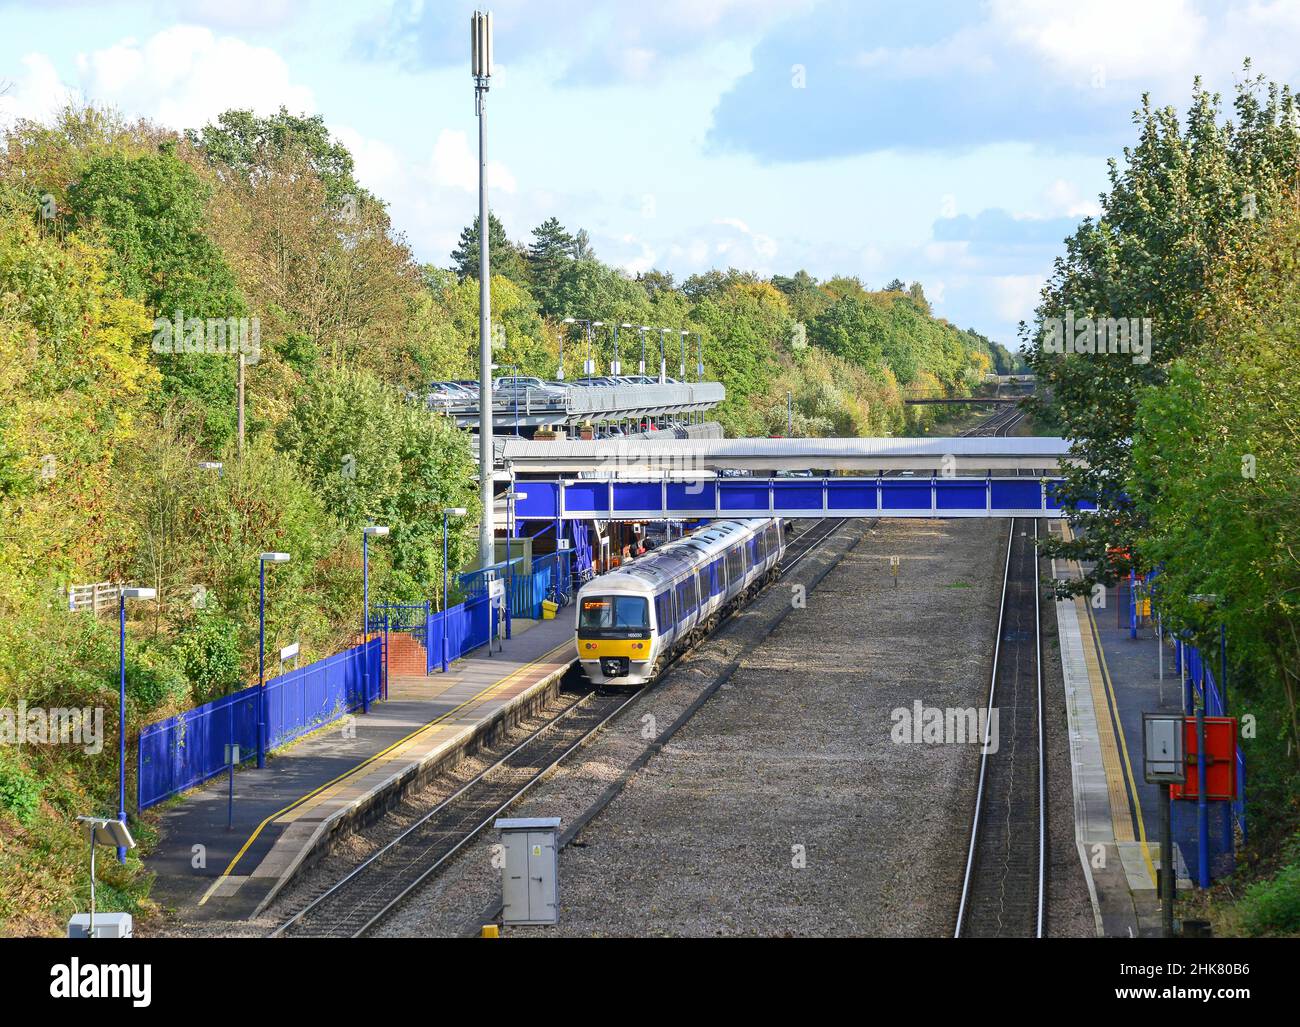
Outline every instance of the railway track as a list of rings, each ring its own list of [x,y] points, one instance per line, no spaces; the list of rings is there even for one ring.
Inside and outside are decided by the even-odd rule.
[[[960,437],[1004,437],[1025,418],[1026,413],[1017,406],[1012,406],[998,410],[990,417],[973,427],[961,433]]]
[[[1037,556],[1038,521],[1014,518],[1010,528],[991,679],[987,704],[988,726],[984,735],[974,813],[954,937],[1043,937],[1045,924],[1046,804],[1039,587]],[[987,743],[991,737],[998,739],[995,753]]]
[[[385,918],[421,884],[634,699],[637,693],[602,695],[592,692],[530,735],[514,749],[446,799],[271,932],[271,937],[361,937]]]
[[[847,518],[818,520],[815,524],[788,541],[777,571],[781,577],[785,575],[800,562],[827,541],[836,530],[846,523]]]
[[[272,931],[271,937],[362,937],[398,907],[417,888],[529,790],[638,696],[639,692],[603,694],[594,690],[529,736],[505,756],[456,791]],[[782,576],[826,542],[846,518],[818,522],[791,540],[778,571]],[[669,667],[687,653],[676,655]]]

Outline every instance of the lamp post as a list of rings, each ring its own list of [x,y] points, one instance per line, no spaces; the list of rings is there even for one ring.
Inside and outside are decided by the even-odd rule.
[[[637,370],[637,374],[646,374],[646,331],[650,331],[650,325],[638,325],[637,330],[641,335],[641,363]]]
[[[148,600],[156,598],[156,591],[151,588],[122,588],[119,593],[119,810],[118,817],[124,824],[126,820],[125,801],[125,779],[126,687],[125,652],[126,622],[125,608],[127,599]],[[118,845],[117,852],[119,862],[126,863],[126,847]]]
[[[511,639],[512,635],[513,575],[512,546],[514,534],[515,512],[515,505],[517,501],[527,499],[527,493],[520,492],[512,489],[504,495],[507,502],[507,549],[506,553],[507,579],[505,610],[506,640]]]
[[[792,391],[787,391],[788,420],[787,437],[793,437],[793,412]]]
[[[479,152],[480,332],[479,345],[480,365],[479,444],[480,498],[482,510],[479,544],[479,555],[482,566],[490,566],[494,556],[494,536],[492,524],[494,497],[494,448],[493,443],[490,318],[491,314],[490,273],[490,221],[487,185],[486,130],[486,96],[489,90],[492,71],[492,14],[475,11],[471,18],[472,59],[471,68],[475,84],[476,112],[479,122]]]
[[[592,350],[594,329],[603,326],[605,322],[571,317],[566,317],[562,323],[583,326],[587,344],[586,360],[584,362],[584,377],[592,377],[595,373],[595,363],[592,357]]]
[[[666,335],[670,329],[664,328],[659,329],[660,334],[661,356],[660,364],[659,379],[661,384],[666,381]]]
[[[611,366],[613,375],[621,375],[622,373],[619,345],[619,328],[629,329],[635,327],[629,323],[614,324],[614,357]]]
[[[557,373],[557,380],[561,381],[565,381],[564,358],[564,349],[565,333],[562,329],[559,333],[559,365]]]
[[[466,508],[444,508],[442,512],[443,516],[443,554],[442,577],[441,639],[441,667],[444,674],[449,671],[449,642],[447,632],[448,579],[448,569],[449,549],[448,545],[449,523],[449,517],[464,517],[468,512]]]
[[[1205,744],[1206,731],[1205,720],[1208,704],[1208,688],[1206,682],[1205,663],[1203,657],[1197,664],[1200,670],[1200,683],[1201,701],[1195,710],[1197,742],[1197,770],[1198,874],[1198,885],[1202,890],[1210,886],[1210,874],[1208,854],[1209,842],[1209,826],[1207,788],[1207,768]],[[1212,609],[1220,602],[1217,594],[1192,594],[1187,597],[1190,601]]]
[[[258,703],[258,741],[257,764],[259,769],[264,769],[267,743],[266,700],[264,669],[265,635],[265,572],[267,563],[287,563],[290,559],[289,554],[278,552],[264,552],[259,556],[259,680]]]
[[[371,525],[364,528],[362,532],[363,538],[363,646],[369,643],[368,571],[368,538],[373,537],[386,537],[391,530],[386,526]],[[363,713],[368,713],[368,659],[364,664],[367,669],[363,674],[363,682],[362,697]]]
[[[702,340],[702,332],[695,332],[697,340],[697,382],[703,382],[703,369]]]
[[[687,337],[690,334],[688,330],[680,330],[681,353],[680,354],[680,379],[684,382],[686,379],[686,361]]]
[[[592,351],[594,339],[594,330],[604,325],[603,321],[592,321],[587,323],[587,357],[585,365],[585,376],[590,377],[595,375],[596,364],[592,355]]]

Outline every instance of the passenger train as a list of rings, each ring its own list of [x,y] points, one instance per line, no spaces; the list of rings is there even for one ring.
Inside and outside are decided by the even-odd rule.
[[[713,631],[722,615],[775,576],[786,543],[780,519],[761,518],[716,522],[662,546],[651,554],[588,582],[578,593],[576,632],[578,657],[586,677],[602,687],[640,686],[654,680],[673,655]]]

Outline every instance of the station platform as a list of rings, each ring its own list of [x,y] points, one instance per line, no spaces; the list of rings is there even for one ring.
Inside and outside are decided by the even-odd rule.
[[[503,732],[552,698],[575,657],[572,620],[563,613],[553,621],[516,621],[502,652],[483,647],[451,665],[448,674],[402,675],[390,671],[388,699],[372,705],[369,713],[346,717],[269,756],[265,769],[242,769],[235,774],[233,830],[227,827],[228,777],[224,774],[165,806],[161,814],[161,838],[145,863],[157,875],[152,897],[183,921],[238,920],[257,916],[301,869],[324,854],[336,833],[367,822],[416,786],[457,763],[466,753]]]
[[[1080,596],[1056,602],[1069,724],[1077,846],[1092,900],[1099,937],[1159,936],[1160,916],[1155,874],[1160,860],[1160,811],[1158,787],[1142,780],[1142,712],[1182,713],[1180,684],[1167,647],[1162,656],[1160,642],[1149,631],[1131,640],[1126,616],[1121,626],[1117,589],[1110,589],[1104,607]],[[1064,579],[1080,577],[1078,564],[1052,560],[1052,577]],[[1063,521],[1050,527],[1054,534],[1069,536],[1069,525]]]

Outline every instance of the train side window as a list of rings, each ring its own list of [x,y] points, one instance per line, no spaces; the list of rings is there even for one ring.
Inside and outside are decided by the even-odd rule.
[[[655,606],[658,629],[662,632],[670,629],[674,622],[672,615],[671,598],[670,590],[655,595]]]

